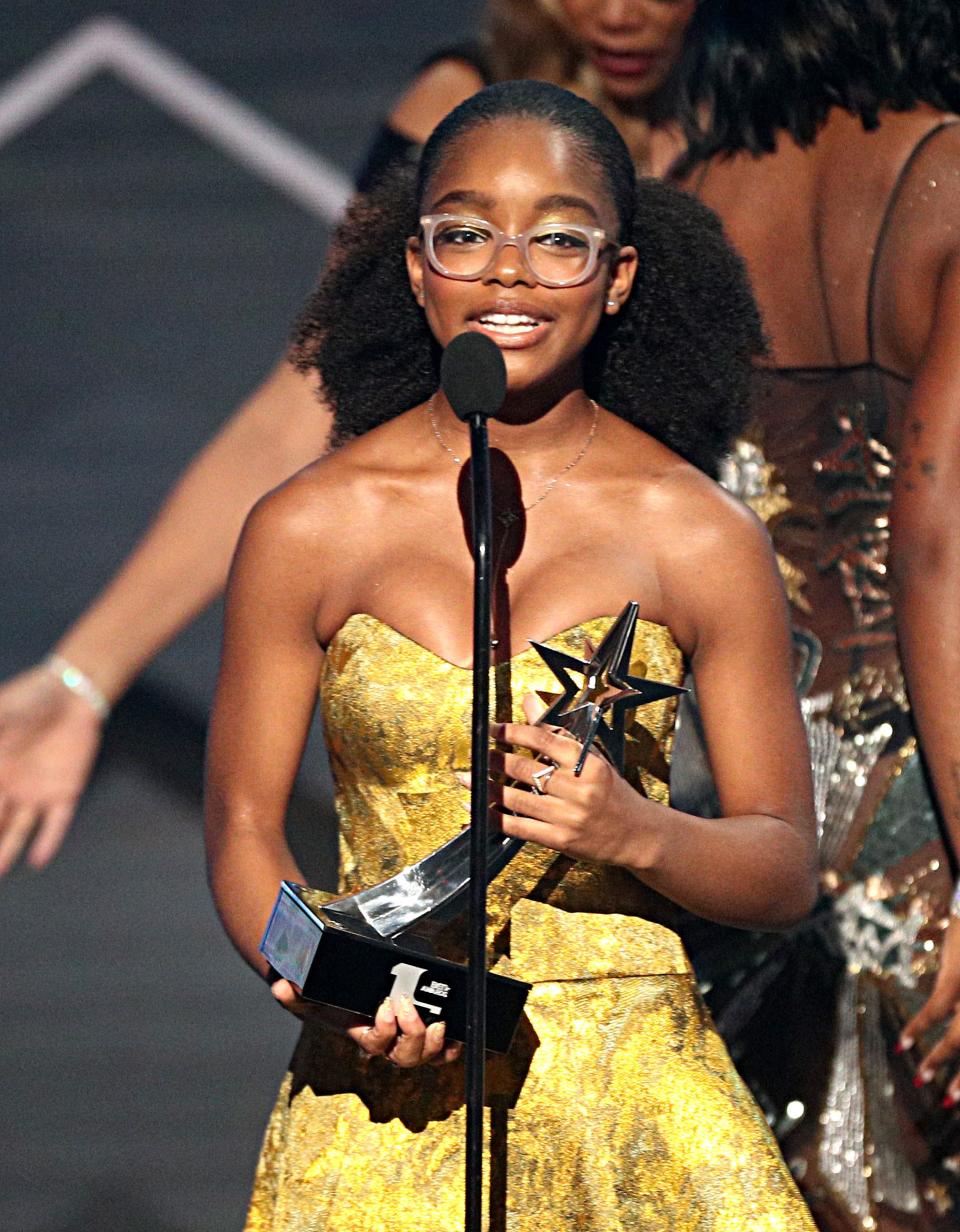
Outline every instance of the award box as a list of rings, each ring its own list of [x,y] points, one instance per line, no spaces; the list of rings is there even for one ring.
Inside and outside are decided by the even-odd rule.
[[[311,891],[290,881],[283,882],[259,949],[276,972],[301,988],[304,999],[338,1007],[372,1019],[386,996],[409,995],[426,1025],[443,1020],[448,1040],[464,1042],[466,1030],[468,968],[374,934],[358,931],[354,919],[337,920],[334,902],[329,909],[311,906],[305,896]],[[493,973],[487,973],[487,1048],[501,1054],[508,1050],[531,985]]]

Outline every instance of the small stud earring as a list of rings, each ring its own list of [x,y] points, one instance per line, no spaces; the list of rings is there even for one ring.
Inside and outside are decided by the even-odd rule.
[[[606,301],[606,305],[608,309],[615,309],[619,307],[619,301],[616,299],[611,297]]]

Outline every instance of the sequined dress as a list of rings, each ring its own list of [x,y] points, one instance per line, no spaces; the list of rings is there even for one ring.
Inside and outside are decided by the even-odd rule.
[[[508,1056],[493,1059],[488,1075],[489,1227],[517,1232],[628,1232],[803,1232],[813,1227],[764,1121],[734,1070],[699,997],[680,940],[665,923],[671,909],[623,870],[577,862],[530,844],[491,886],[489,942],[495,969],[532,983],[526,1013]],[[425,1227],[447,1232],[463,1227],[463,1064],[400,1071],[381,1058],[364,1058],[344,1035],[310,1023],[304,1028],[267,1129],[246,1227],[247,1232],[421,1232]],[[328,647],[320,693],[341,825],[341,888],[345,893],[376,882],[430,851],[462,828],[464,793],[453,774],[469,765],[471,672],[448,663],[370,615],[351,616]],[[666,802],[674,703],[669,699],[638,710],[628,736],[628,773],[651,798]],[[531,648],[493,669],[491,693],[497,717],[520,716],[523,695],[553,688],[552,676]],[[631,671],[678,684],[682,657],[665,627],[639,622]],[[568,653],[582,654],[586,636],[599,643],[611,620],[598,617],[550,640]]]
[[[897,649],[894,613],[886,572],[895,436],[903,433],[910,382],[880,365],[875,354],[871,319],[887,233],[924,140],[905,166],[876,244],[870,281],[869,360],[853,368],[783,369],[757,376],[752,436],[740,443],[725,472],[724,484],[754,507],[769,525],[791,603],[800,656],[801,700],[812,753],[823,896],[812,917],[785,938],[734,934],[692,925],[685,934],[702,986],[732,1055],[777,1129],[785,1155],[823,1228],[836,1229],[954,1229],[960,1226],[960,1126],[956,1112],[939,1108],[945,1076],[921,1092],[912,1083],[917,1054],[898,1056],[893,1052],[899,1030],[930,992],[952,889],[947,857],[918,750]]]

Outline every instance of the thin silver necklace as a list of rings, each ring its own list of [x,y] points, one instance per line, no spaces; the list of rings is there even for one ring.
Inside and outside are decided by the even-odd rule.
[[[504,528],[508,529],[520,519],[521,513],[528,513],[543,502],[555,488],[561,479],[580,463],[590,448],[595,437],[599,418],[599,408],[594,400],[590,399],[593,414],[590,428],[585,441],[574,458],[549,480],[545,488],[532,503],[496,512],[494,516]],[[434,404],[435,394],[427,404],[428,418],[434,435],[438,443],[456,465],[462,465],[464,460],[445,441],[436,418]]]

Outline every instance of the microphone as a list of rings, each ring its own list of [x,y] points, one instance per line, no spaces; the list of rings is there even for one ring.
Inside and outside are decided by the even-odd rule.
[[[501,351],[491,339],[476,331],[465,331],[454,338],[446,348],[441,358],[440,379],[441,387],[456,415],[462,420],[495,417],[501,408],[506,396],[507,376],[505,364]]]

